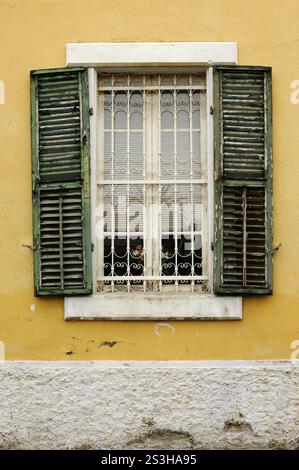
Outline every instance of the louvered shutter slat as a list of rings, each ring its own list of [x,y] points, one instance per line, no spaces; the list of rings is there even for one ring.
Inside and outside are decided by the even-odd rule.
[[[51,77],[46,75],[40,75],[36,81],[36,88],[38,103],[39,141],[39,170],[43,180],[55,180],[59,179],[64,180],[68,177],[74,179],[79,179],[81,176],[81,144],[80,127],[81,117],[80,94],[80,81],[82,74],[79,72],[73,72],[66,71],[63,73],[54,73]],[[47,134],[51,132],[50,136]]]
[[[215,219],[214,270],[214,289],[217,294],[267,294],[272,292],[272,167],[271,144],[271,69],[260,67],[247,67],[235,66],[231,67],[217,66],[214,69],[214,93],[215,113],[214,124],[215,146]]]
[[[86,69],[77,69],[55,69],[47,71],[36,71],[31,73],[32,111],[32,140],[33,186],[35,257],[35,291],[37,295],[77,295],[91,293],[91,263],[89,169],[88,118],[87,79]]]

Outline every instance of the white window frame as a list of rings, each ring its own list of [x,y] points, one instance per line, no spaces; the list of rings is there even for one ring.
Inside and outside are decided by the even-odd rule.
[[[213,191],[213,116],[208,112],[213,106],[213,70],[212,65],[216,63],[227,64],[237,64],[237,43],[197,43],[99,43],[67,44],[67,66],[83,66],[88,67],[90,103],[93,112],[90,118],[91,183],[92,242],[96,246],[95,233],[96,215],[96,196],[97,127],[97,71],[109,71],[128,72],[147,68],[154,72],[163,68],[168,71],[184,67],[204,67],[206,72],[207,108],[207,170],[209,183],[208,188],[208,203],[209,234],[208,247],[212,244],[214,229]],[[179,293],[96,293],[96,278],[97,264],[96,249],[93,253],[93,268],[94,292],[92,296],[74,297],[65,297],[64,319],[68,320],[115,319],[123,320],[208,319],[227,319],[231,320],[242,319],[242,297],[230,296],[215,296],[212,290],[213,268],[213,253],[210,248],[208,255],[210,294],[200,294],[192,292]]]
[[[104,256],[104,237],[100,237],[97,241],[98,272],[97,281],[101,291],[118,291],[140,292],[145,291],[164,292],[206,292],[209,273],[206,256],[209,251],[208,241],[207,187],[206,162],[207,158],[206,145],[206,73],[199,71],[198,75],[190,74],[184,75],[189,82],[189,86],[183,86],[173,81],[173,88],[175,96],[183,90],[189,94],[191,90],[197,93],[200,101],[200,128],[197,132],[200,139],[201,173],[193,176],[188,175],[171,178],[164,175],[158,156],[161,150],[159,142],[164,132],[170,131],[163,128],[160,120],[161,104],[160,99],[167,88],[163,83],[163,74],[153,74],[145,73],[142,77],[140,87],[133,86],[134,92],[138,91],[143,101],[143,151],[145,155],[143,163],[144,175],[139,177],[138,186],[143,188],[143,208],[136,209],[143,220],[142,227],[143,245],[145,249],[145,260],[144,271],[139,278],[142,282],[139,286],[131,285],[132,275],[127,280],[128,271],[125,276],[105,277],[103,264]],[[194,205],[192,194],[201,193],[200,225],[194,233],[194,228],[186,226],[186,213],[181,214],[185,233],[191,241],[192,263],[200,262],[193,257],[194,249],[194,238],[200,236],[202,241],[202,273],[198,275],[190,273],[188,277],[189,284],[181,284],[179,273],[170,275],[174,284],[165,284],[161,279],[161,268],[160,251],[162,247],[162,228],[161,223],[163,200],[163,184],[174,186],[179,193],[182,183],[190,188],[190,204]],[[98,141],[98,162],[97,166],[98,188],[100,200],[103,198],[104,188],[133,188],[136,183],[136,178],[130,179],[129,175],[122,174],[122,178],[104,179],[104,140],[101,136]],[[98,132],[104,137],[104,90],[115,93],[119,88],[117,82],[106,88],[101,83],[101,74],[99,74],[98,91]],[[103,214],[98,214],[97,233],[104,233],[104,219]],[[176,250],[179,231],[177,217],[173,219],[173,227]],[[129,225],[121,229],[127,233],[127,249],[129,254],[130,246]],[[129,143],[130,123],[128,119],[128,104],[126,108],[127,118],[126,135]],[[114,232],[114,223],[109,228],[113,240],[118,231]],[[126,284],[119,287],[114,283],[122,279],[126,280]],[[183,208],[175,196],[172,203],[177,205],[178,209]],[[174,119],[175,133],[174,145],[176,145],[177,136],[176,131],[181,129],[177,127]],[[118,130],[113,127],[108,132],[121,132],[123,136],[124,129]],[[191,155],[191,161],[195,162],[191,142],[190,147]],[[135,75],[125,74],[126,80],[131,79]],[[127,87],[122,85],[120,90],[128,92]],[[112,282],[108,285],[102,283],[108,279]],[[118,75],[110,74],[114,81]],[[192,119],[187,126],[189,130],[192,125]],[[173,73],[170,77],[182,77]],[[151,209],[145,210],[144,203]],[[197,76],[197,83],[191,83]],[[192,106],[190,98],[188,109]],[[194,217],[193,210],[189,217]],[[176,254],[174,263],[177,265]],[[162,279],[167,279],[165,274]],[[139,128],[136,132],[141,133]]]

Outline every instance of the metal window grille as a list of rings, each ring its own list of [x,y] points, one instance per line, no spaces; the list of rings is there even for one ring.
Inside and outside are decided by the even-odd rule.
[[[98,255],[97,288],[99,292],[133,292],[206,291],[208,278],[207,253],[207,207],[206,128],[206,107],[205,78],[203,74],[167,75],[100,75],[98,80],[99,138],[97,177],[98,218],[97,223],[97,245]]]

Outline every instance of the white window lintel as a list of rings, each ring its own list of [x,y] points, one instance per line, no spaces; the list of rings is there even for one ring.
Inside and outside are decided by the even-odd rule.
[[[131,43],[93,43],[67,44],[66,49],[66,66],[73,66],[97,67],[126,66],[153,66],[168,65],[186,66],[211,65],[216,63],[231,64],[237,64],[237,43],[233,42],[147,42]]]
[[[112,319],[117,320],[147,320],[184,319],[235,320],[242,319],[242,297],[216,296],[212,294],[204,295],[197,295],[193,293],[149,294],[95,294],[84,297],[65,297],[64,318],[70,320]],[[90,68],[89,78],[90,92],[90,106],[96,110],[97,88],[95,68],[110,67],[175,66],[210,66],[216,63],[229,64],[237,64],[237,42],[193,42],[157,43],[91,43],[67,44],[66,51],[66,66],[84,66]],[[90,117],[91,133],[91,185],[93,189],[96,166],[96,136],[97,132],[96,121],[96,112]],[[208,141],[207,150],[210,161],[210,177],[212,177],[213,145],[213,117],[208,115],[207,130]],[[213,105],[212,73],[207,72],[207,109]],[[91,189],[92,213],[95,209],[95,190]],[[209,214],[210,228],[213,228],[213,215]],[[96,259],[93,263],[94,279],[96,268]],[[93,229],[92,237],[94,242],[95,233]],[[94,220],[92,215],[92,225],[94,228]],[[210,254],[210,265],[212,260],[212,254]]]

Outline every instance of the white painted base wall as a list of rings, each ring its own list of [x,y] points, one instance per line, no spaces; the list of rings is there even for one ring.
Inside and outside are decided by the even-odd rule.
[[[208,449],[299,448],[299,367],[296,362],[267,361],[263,362],[240,361],[206,362],[128,362],[101,361],[91,362],[1,362],[0,367],[0,448],[45,449],[85,448],[106,449]]]

